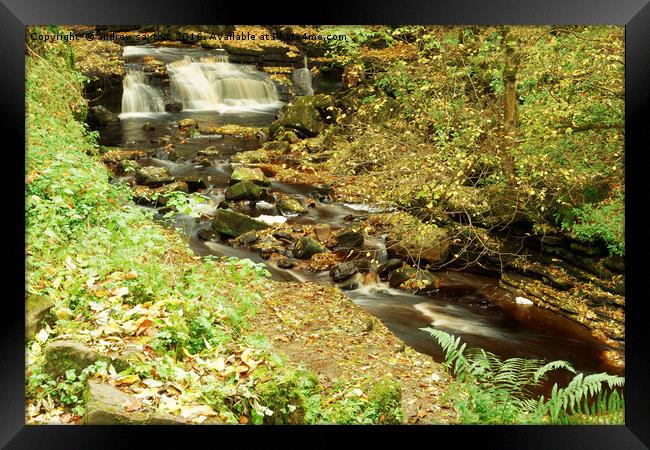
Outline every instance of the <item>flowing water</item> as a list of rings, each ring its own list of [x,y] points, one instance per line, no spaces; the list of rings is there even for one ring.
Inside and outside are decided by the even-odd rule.
[[[354,302],[382,320],[392,332],[420,352],[441,358],[440,348],[429,334],[419,329],[430,325],[459,336],[471,346],[481,347],[505,357],[526,357],[570,360],[577,369],[588,373],[604,371],[622,374],[622,369],[609,365],[603,354],[606,349],[586,328],[564,317],[533,305],[517,305],[513,294],[498,287],[497,279],[466,273],[449,271],[438,273],[443,283],[439,292],[426,296],[414,295],[392,288],[375,279],[358,289],[346,292]],[[187,117],[197,118],[202,127],[227,124],[269,126],[282,103],[273,82],[255,68],[228,63],[225,54],[196,49],[125,47],[124,57],[129,70],[140,70],[143,56],[153,56],[169,65],[171,95],[184,103],[184,111],[177,113],[160,112],[159,101],[164,94],[151,85],[136,72],[129,72],[124,81],[124,98],[120,124],[101,130],[101,144],[137,148],[159,148],[156,138],[176,132],[178,120]],[[226,242],[207,242],[196,237],[199,231],[210,226],[209,216],[215,212],[227,186],[232,168],[228,159],[236,152],[258,148],[260,143],[243,138],[213,135],[189,138],[185,144],[177,143],[175,149],[182,159],[173,162],[160,158],[151,158],[149,164],[167,167],[173,175],[197,175],[208,181],[209,187],[201,192],[207,198],[203,208],[204,220],[181,215],[171,222],[188,235],[192,249],[199,255],[216,255],[246,258],[266,264],[274,279],[288,281],[311,281],[332,285],[328,272],[312,273],[282,269],[250,250],[232,247]],[[326,223],[334,230],[342,228],[367,214],[372,208],[366,205],[328,204],[309,198],[310,186],[285,184],[273,181],[270,190],[283,192],[313,204],[306,216],[285,217],[276,214],[274,205],[264,202],[250,207],[249,214],[267,221],[286,221],[294,225]],[[209,167],[197,166],[190,161],[196,153],[207,146],[216,146],[221,152]],[[382,241],[378,238],[366,242],[364,252],[371,251],[381,260],[386,257]],[[141,129],[145,121],[150,122],[156,130],[146,132]]]

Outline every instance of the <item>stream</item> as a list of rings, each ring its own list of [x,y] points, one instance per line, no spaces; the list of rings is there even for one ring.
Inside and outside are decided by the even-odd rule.
[[[577,370],[587,373],[603,372],[622,374],[622,370],[608,363],[603,353],[607,349],[583,326],[551,311],[532,305],[517,304],[513,294],[499,287],[497,279],[464,272],[443,271],[437,273],[446,288],[425,296],[409,294],[377,279],[368,281],[358,288],[344,291],[355,303],[380,319],[391,331],[416,350],[441,361],[441,349],[434,339],[420,328],[430,325],[458,336],[471,347],[480,347],[504,357],[525,357],[549,360],[562,359],[570,361]],[[100,145],[137,149],[160,149],[160,138],[178,133],[178,121],[185,118],[197,119],[201,128],[231,124],[268,128],[284,103],[280,89],[263,73],[252,67],[229,63],[223,52],[198,49],[142,47],[125,47],[124,56],[127,75],[124,82],[119,123],[108,125],[100,130]],[[311,281],[327,285],[335,285],[327,271],[315,273],[281,268],[272,260],[265,260],[255,251],[230,245],[228,239],[220,242],[205,241],[199,237],[199,231],[210,227],[210,219],[223,199],[233,168],[229,158],[236,153],[261,147],[259,139],[222,135],[198,135],[182,141],[173,141],[178,159],[170,162],[163,154],[148,158],[143,164],[167,168],[173,176],[195,175],[206,181],[207,188],[197,191],[205,197],[201,218],[182,216],[162,220],[182,230],[189,238],[190,246],[197,255],[212,255],[245,258],[265,264],[274,279],[282,281]],[[284,184],[271,179],[270,192],[283,192],[311,206],[306,215],[284,217],[278,213],[274,204],[264,201],[251,206],[246,214],[269,221],[283,221],[296,227],[325,223],[334,231],[347,227],[374,211],[370,205],[326,203],[310,197],[311,186]],[[143,59],[152,56],[168,65],[169,85],[142,73]],[[192,161],[199,151],[214,145],[220,151],[209,166],[201,166]],[[366,239],[364,251],[373,251],[380,263],[386,257],[382,239]],[[185,106],[181,112],[165,112],[164,103],[168,91]],[[155,128],[150,131],[142,130],[146,122]]]

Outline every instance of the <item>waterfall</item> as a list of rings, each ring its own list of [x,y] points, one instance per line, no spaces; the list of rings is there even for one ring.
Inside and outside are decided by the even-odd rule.
[[[141,71],[129,71],[125,76],[123,83],[122,108],[122,113],[139,113],[164,112],[164,104],[162,96],[156,89],[149,85],[147,75]]]
[[[310,96],[314,94],[312,86],[311,73],[308,68],[307,63],[307,57],[304,57],[304,68],[294,70],[293,75],[293,82],[296,89],[298,95]]]
[[[186,56],[180,60],[169,63],[167,67],[170,78],[170,83],[172,95],[183,103],[185,110],[214,110],[222,112],[278,109],[282,104],[279,100],[277,86],[264,74],[259,72],[248,66],[237,65],[229,63],[225,54],[213,57],[196,59]]]

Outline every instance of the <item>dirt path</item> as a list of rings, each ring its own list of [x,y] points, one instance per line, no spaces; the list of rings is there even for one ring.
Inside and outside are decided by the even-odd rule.
[[[294,363],[302,362],[319,376],[321,382],[326,387],[341,379],[350,381],[387,376],[399,381],[402,389],[402,405],[407,423],[435,424],[440,423],[454,423],[456,415],[448,401],[442,402],[441,395],[450,382],[445,367],[407,346],[376,318],[355,304],[335,288],[330,288],[307,282],[303,283],[274,283],[254,320],[254,325],[270,339],[276,351],[283,353]]]

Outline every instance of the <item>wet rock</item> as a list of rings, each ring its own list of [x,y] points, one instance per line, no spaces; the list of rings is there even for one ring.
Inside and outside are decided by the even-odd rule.
[[[263,149],[265,150],[282,153],[288,153],[290,150],[290,146],[289,142],[283,141],[272,141],[264,144]]]
[[[339,285],[338,285],[340,289],[345,290],[353,290],[361,288],[363,285],[364,278],[362,274],[357,273],[346,281]]]
[[[263,259],[268,259],[275,253],[284,255],[288,255],[288,253],[283,247],[281,243],[274,239],[267,237],[258,240],[255,244],[251,246],[251,250],[258,252]]]
[[[181,176],[176,176],[175,179],[186,183],[190,192],[195,192],[202,189],[206,189],[207,185],[206,181],[200,176],[183,175]]]
[[[32,340],[40,329],[47,324],[53,325],[55,321],[55,317],[52,313],[53,303],[49,298],[43,296],[31,295],[26,297],[25,334],[26,341]]]
[[[220,234],[216,231],[210,228],[205,228],[198,231],[197,235],[200,240],[206,241],[219,242],[220,240]]]
[[[168,112],[175,112],[177,113],[182,111],[183,107],[183,106],[182,102],[176,101],[169,101],[164,104],[165,111]]]
[[[190,118],[184,118],[186,119],[181,119],[178,123],[178,125],[179,129],[183,132],[185,132],[193,130],[198,130],[199,126],[198,120]]]
[[[117,163],[121,161],[132,160],[136,160],[143,157],[148,156],[146,152],[142,150],[113,149],[107,151],[102,155],[101,160],[104,164],[108,164]]]
[[[244,234],[238,238],[238,242],[243,245],[245,246],[249,246],[259,240],[259,237],[256,231],[251,231]]]
[[[234,169],[230,179],[230,184],[234,184],[241,181],[250,181],[259,185],[266,186],[270,185],[270,182],[259,168],[242,167],[241,166]]]
[[[349,261],[341,264],[334,268],[330,271],[330,275],[334,282],[338,282],[342,281],[348,278],[357,273],[359,269],[353,261]]]
[[[90,113],[92,121],[93,120],[98,124],[103,127],[110,124],[114,124],[119,123],[120,119],[119,119],[118,115],[112,112],[103,106],[99,105],[90,108]]]
[[[218,157],[220,154],[218,147],[214,146],[209,146],[204,149],[200,150],[197,152],[197,156],[199,156],[211,158]]]
[[[196,165],[203,167],[208,167],[212,165],[213,161],[210,159],[206,157],[197,157],[191,162]]]
[[[139,169],[136,173],[136,180],[139,184],[151,187],[159,187],[165,184],[173,183],[174,179],[166,168],[161,167],[147,166]]]
[[[146,132],[150,132],[155,131],[155,127],[149,122],[144,122],[146,123],[142,126],[142,130]]]
[[[272,234],[272,236],[276,238],[290,243],[294,241],[294,238],[292,234],[288,232],[284,231],[277,231]]]
[[[165,206],[169,198],[169,194],[173,192],[182,192],[186,193],[190,192],[186,183],[178,181],[153,189],[143,186],[134,186],[131,191],[133,199],[136,204],[144,204],[154,206]]]
[[[258,150],[253,150],[242,152],[237,153],[231,157],[231,161],[235,163],[249,164],[268,163],[270,159],[266,150],[262,149],[256,149]]]
[[[268,225],[242,214],[232,211],[219,209],[212,223],[212,228],[216,231],[224,235],[231,237],[237,237],[249,231],[267,229]]]
[[[262,199],[265,191],[252,181],[241,181],[227,188],[225,192],[225,199],[228,201],[240,201],[242,200],[257,201]]]
[[[380,265],[377,274],[382,278],[388,277],[389,273],[401,267],[403,263],[401,259],[393,258]]]
[[[298,261],[292,258],[285,257],[281,258],[277,261],[278,268],[279,267],[283,269],[290,269],[294,267],[298,264]]]
[[[142,404],[133,397],[106,383],[95,380],[89,380],[85,398],[85,409],[84,424],[89,425],[182,425],[187,423],[184,419],[165,413],[143,407],[130,412],[126,406]]]
[[[315,185],[309,193],[309,196],[321,202],[326,203],[332,201],[332,189],[330,186],[322,185]]]
[[[318,239],[322,242],[326,242],[330,237],[331,233],[331,229],[329,225],[329,224],[324,223],[321,223],[314,225],[313,230]]]
[[[308,259],[315,254],[325,252],[325,250],[319,243],[312,239],[306,236],[303,236],[297,241],[293,250],[293,257],[300,259]]]
[[[307,214],[308,212],[306,208],[302,204],[299,200],[291,197],[283,197],[278,200],[277,205],[279,212],[284,215]]]
[[[334,237],[336,243],[336,247],[340,249],[350,249],[355,248],[362,247],[364,243],[363,233],[355,229],[351,228],[352,229],[347,229],[337,233]]]
[[[423,270],[419,270],[408,266],[404,266],[391,272],[388,280],[390,287],[403,289],[411,293],[427,293],[439,288],[440,284],[440,279],[430,272]]]
[[[124,174],[135,173],[142,167],[139,162],[138,162],[134,160],[123,160],[118,163],[118,169],[120,174]]]

